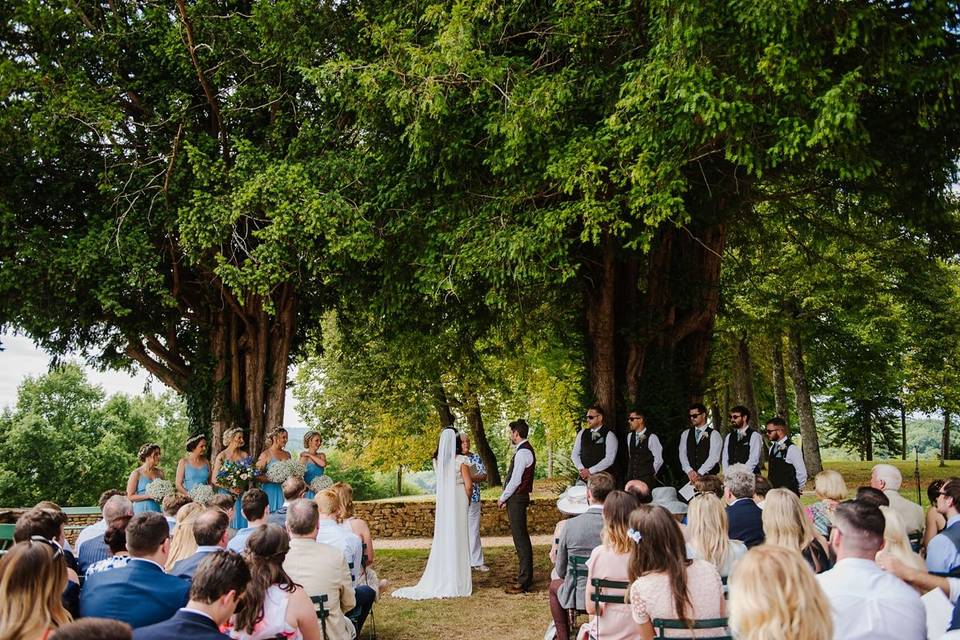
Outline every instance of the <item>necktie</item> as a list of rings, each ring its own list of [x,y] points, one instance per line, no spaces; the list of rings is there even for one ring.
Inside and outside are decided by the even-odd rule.
[[[696,429],[696,442],[698,445],[701,440],[703,433],[704,432],[700,429]]]
[[[638,443],[638,434],[635,432],[633,432],[632,437],[633,438],[632,447],[634,449],[637,447]]]

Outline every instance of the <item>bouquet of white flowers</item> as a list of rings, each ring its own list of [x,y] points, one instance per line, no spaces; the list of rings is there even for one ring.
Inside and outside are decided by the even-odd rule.
[[[195,486],[188,492],[190,497],[199,504],[204,505],[214,496],[214,489],[208,484],[200,484]]]
[[[315,493],[319,493],[324,490],[330,487],[334,484],[332,478],[326,474],[312,479],[309,489]]]
[[[169,481],[158,478],[149,483],[145,489],[145,494],[158,503],[162,503],[164,498],[175,493],[175,486]]]
[[[282,483],[290,477],[294,476],[301,477],[305,474],[305,467],[297,461],[290,459],[277,462],[271,465],[266,468],[265,474],[269,481],[275,483]]]

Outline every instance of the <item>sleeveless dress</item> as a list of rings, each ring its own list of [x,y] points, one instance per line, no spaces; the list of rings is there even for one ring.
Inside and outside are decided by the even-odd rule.
[[[299,629],[290,626],[286,621],[286,613],[288,606],[290,593],[281,589],[278,585],[274,584],[267,589],[263,606],[263,617],[255,626],[253,633],[249,634],[243,631],[231,628],[228,632],[230,637],[239,640],[262,640],[280,638],[287,640],[302,640],[302,634]]]
[[[235,530],[246,528],[249,525],[242,513],[241,502],[241,496],[236,496],[228,490],[221,488],[217,488],[217,493],[221,493],[235,498],[234,509],[234,515],[230,522],[229,527]]]
[[[278,483],[268,482],[263,482],[260,487],[267,495],[269,503],[269,511],[272,513],[277,511],[282,507],[284,500],[282,485]],[[266,470],[281,461],[273,458],[266,464]]]
[[[185,466],[183,484],[188,492],[196,486],[203,484],[209,484],[210,480],[210,465],[206,463],[200,467],[194,467],[189,462],[185,462]]]
[[[308,459],[305,465],[305,470],[304,481],[308,488],[314,479],[323,476],[325,472],[325,468]],[[308,490],[305,495],[305,499],[313,499],[315,496],[315,492],[311,490]]]
[[[140,501],[134,502],[134,514],[149,511],[162,512],[160,504],[151,499]],[[139,474],[136,495],[145,495],[146,487],[153,481],[141,472]]]

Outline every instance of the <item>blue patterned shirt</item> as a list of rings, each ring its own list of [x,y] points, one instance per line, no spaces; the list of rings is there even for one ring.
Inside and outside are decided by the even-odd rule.
[[[469,464],[475,468],[475,475],[486,475],[487,471],[479,455],[475,452],[471,452],[466,456]],[[476,503],[480,501],[480,483],[475,481],[473,484],[471,498],[471,503]]]

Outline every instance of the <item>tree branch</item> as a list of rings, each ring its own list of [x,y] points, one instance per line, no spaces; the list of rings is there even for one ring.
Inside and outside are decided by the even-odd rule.
[[[187,380],[182,376],[175,373],[152,358],[150,356],[139,342],[130,340],[125,348],[124,353],[133,360],[141,365],[151,374],[155,376],[162,382],[169,387],[180,393],[185,393],[187,388]]]

